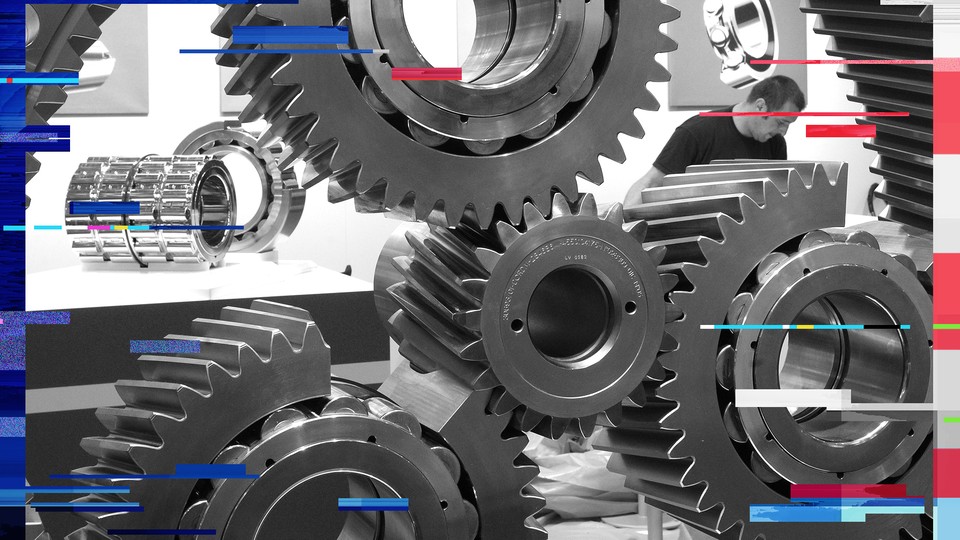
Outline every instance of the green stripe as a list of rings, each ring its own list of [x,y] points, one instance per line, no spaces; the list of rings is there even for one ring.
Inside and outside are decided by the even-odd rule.
[[[945,417],[944,420],[945,423],[960,423],[960,417]]]
[[[933,329],[938,330],[956,330],[960,329],[960,324],[933,324]]]

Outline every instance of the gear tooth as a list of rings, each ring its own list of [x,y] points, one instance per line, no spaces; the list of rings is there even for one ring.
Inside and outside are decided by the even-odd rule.
[[[233,27],[240,25],[249,14],[256,7],[255,4],[233,4],[222,7],[217,17],[211,26],[211,32],[216,35],[223,38],[228,38],[232,36],[233,32]]]
[[[651,367],[646,376],[645,380],[661,382],[667,380],[667,374],[662,365],[659,361],[654,361],[651,366]]]
[[[601,185],[603,182],[603,175],[600,163],[597,159],[591,159],[582,164],[582,169],[577,173],[587,181],[595,185]]]
[[[291,318],[299,319],[312,322],[313,318],[309,311],[301,308],[263,299],[256,299],[251,304],[251,310],[273,314]]]
[[[443,222],[439,224],[446,227],[451,227],[460,222],[465,211],[465,203],[461,200],[456,200],[454,201],[447,201],[445,204],[445,213],[443,217]]]
[[[67,94],[61,86],[55,85],[46,85],[40,87],[38,96],[34,106],[34,111],[43,118],[49,118],[60,109],[66,100]]]
[[[116,383],[116,391],[127,406],[155,411],[177,418],[182,418],[186,416],[186,411],[192,401],[192,397],[198,398],[202,395],[196,390],[181,384],[130,380],[121,380]]]
[[[666,301],[665,306],[665,322],[670,323],[678,320],[682,318],[684,314],[680,308],[674,304]]]
[[[238,70],[226,85],[224,91],[229,95],[243,95],[251,92],[263,80],[270,77],[278,68],[289,60],[289,55],[269,54],[249,54],[241,63]]]
[[[637,108],[650,111],[656,111],[660,109],[659,101],[656,98],[646,87],[637,89]],[[621,164],[625,163],[625,157],[615,161]],[[659,72],[654,68],[650,73],[655,74]],[[622,149],[618,156],[623,154]],[[666,80],[669,80],[669,74]]]
[[[241,357],[246,356],[256,356],[255,352],[244,343],[239,341],[171,334],[164,337],[165,339],[200,342],[200,350],[196,352],[187,352],[177,353],[177,357],[193,358],[215,362],[223,369],[234,376],[240,373]]]
[[[576,436],[586,438],[591,436],[595,430],[597,425],[597,414],[571,420],[566,430],[566,432]]]
[[[492,273],[494,270],[501,257],[501,254],[495,251],[485,248],[479,248],[474,252],[477,258],[486,271]]]
[[[539,467],[529,458],[520,452],[514,460],[513,468],[516,475],[524,485],[524,490],[530,489],[535,493],[539,494],[533,486],[527,486],[531,481],[539,475]]]
[[[647,250],[647,252],[653,260],[655,265],[660,265],[664,260],[667,254],[667,247],[663,245],[656,245]]]
[[[421,425],[417,418],[414,415],[395,404],[385,399],[378,397],[373,397],[365,400],[366,407],[372,415],[383,420],[391,423],[405,430],[418,439],[422,436]]]
[[[553,194],[551,209],[551,219],[555,219],[559,217],[567,216],[572,214],[569,203],[562,193],[557,192]]]
[[[546,219],[534,205],[529,202],[523,203],[523,221],[527,231],[531,230],[542,224],[546,223]]]
[[[361,162],[355,161],[350,163],[345,167],[338,170],[329,176],[328,193],[328,200],[333,203],[340,202],[354,198],[358,195],[358,191],[357,186],[362,167]]]
[[[517,240],[521,237],[521,233],[513,226],[505,222],[498,221],[495,228],[500,243],[507,249]]]
[[[708,237],[699,237],[698,242],[701,252],[707,261],[715,259],[722,250],[722,244]]]
[[[221,319],[225,321],[254,325],[266,328],[275,328],[296,348],[302,347],[310,334],[319,335],[319,331],[307,312],[308,318],[304,319],[302,313],[298,310],[293,316],[252,309],[246,309],[229,306],[221,309]]]
[[[355,211],[359,213],[382,213],[387,211],[384,200],[387,184],[386,180],[381,179],[365,190],[358,196],[354,198]],[[441,200],[437,204],[440,208],[435,207],[431,214],[427,216],[427,221],[433,222],[438,211],[441,215],[443,204]]]
[[[220,367],[215,363],[210,361],[187,358],[169,357],[150,355],[143,355],[137,360],[142,374],[146,380],[154,382],[183,383],[200,392],[206,394],[212,390],[212,374],[210,370],[211,366]]]
[[[162,442],[162,434],[166,418],[154,412],[135,408],[117,407],[103,407],[96,410],[97,419],[110,433],[122,436],[127,440],[137,441],[147,445],[154,445],[159,446]]]
[[[118,471],[123,471],[116,474],[141,474],[143,470],[133,455],[136,448],[156,448],[131,440],[114,437],[84,437],[80,443],[81,448],[88,454],[96,458],[101,466],[107,466]]]
[[[623,204],[617,202],[607,208],[602,217],[603,220],[621,226],[624,224]]]
[[[649,228],[648,222],[644,220],[640,220],[627,224],[626,230],[637,242],[641,243],[645,242]]]
[[[576,214],[582,216],[598,216],[598,208],[594,196],[590,192],[585,194],[582,194],[576,205]]]
[[[676,287],[679,282],[679,278],[676,274],[672,273],[660,273],[660,279],[662,288],[665,293],[672,291]]]
[[[623,407],[621,403],[617,403],[600,413],[597,418],[597,423],[603,425],[610,427],[619,425],[623,419]]]
[[[524,520],[524,528],[526,529],[525,533],[524,540],[545,540],[548,534],[545,528],[533,517],[529,517]]]
[[[206,319],[194,319],[191,330],[202,337],[207,337],[238,341],[242,340],[256,352],[262,360],[269,359],[275,351],[273,347],[281,342],[286,344],[285,350],[292,351],[293,349],[286,337],[277,329],[236,322]]]
[[[625,399],[634,406],[638,407],[642,407],[646,405],[647,401],[647,396],[646,391],[643,385],[639,385],[627,395]]]
[[[528,407],[521,407],[514,416],[519,419],[518,426],[519,430],[525,432],[533,430],[546,416]]]
[[[493,392],[490,403],[488,405],[488,411],[493,414],[502,415],[510,412],[516,409],[522,404],[514,397],[502,387],[496,387]]]
[[[68,41],[76,53],[81,54],[96,42],[101,35],[101,30],[99,26],[95,21],[89,11],[83,11],[75,26],[72,30]]]
[[[676,350],[679,346],[677,339],[669,333],[665,333],[661,342],[660,349],[661,352],[668,352]]]
[[[197,529],[203,516],[206,512],[209,503],[205,500],[199,500],[188,507],[184,512],[179,524],[180,530]]]
[[[606,145],[606,149],[598,154],[621,165],[625,163],[626,159],[626,155],[624,149],[617,139],[616,133],[611,138],[613,139],[611,143]],[[659,104],[652,94],[644,89],[640,89],[637,94],[638,99],[638,106],[646,110],[655,110],[659,108]],[[636,123],[635,117],[626,120],[625,124]]]

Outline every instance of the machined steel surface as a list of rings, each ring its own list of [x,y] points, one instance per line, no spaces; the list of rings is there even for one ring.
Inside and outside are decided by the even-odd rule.
[[[475,390],[495,389],[491,409],[501,414],[515,409],[519,428],[555,438],[567,430],[584,435],[592,433],[599,413],[609,422],[616,422],[624,398],[643,403],[642,383],[664,345],[672,341],[664,332],[665,321],[677,318],[680,312],[668,309],[662,297],[675,281],[672,275],[662,276],[656,271],[667,249],[663,247],[642,248],[648,224],[638,221],[625,226],[621,204],[615,204],[600,217],[592,195],[584,195],[572,208],[561,194],[555,194],[551,212],[542,213],[529,203],[524,205],[524,220],[519,227],[500,220],[488,229],[466,223],[452,229],[422,224],[394,237],[381,254],[376,284],[381,315],[404,355],[422,371],[447,370]]]
[[[546,532],[533,516],[544,507],[545,500],[530,483],[537,477],[540,468],[522,453],[528,441],[525,434],[510,425],[511,415],[487,410],[494,390],[474,390],[450,373],[442,370],[422,374],[405,361],[397,367],[380,387],[380,391],[418,418],[424,427],[437,434],[459,458],[463,468],[462,474],[470,479],[479,520],[479,539],[545,540]]]
[[[769,64],[751,64],[755,60],[774,60],[779,58],[779,43],[772,4],[771,0],[705,0],[703,6],[703,18],[708,38],[721,62],[720,78],[726,84],[734,88],[742,88],[774,75],[776,66]]]
[[[877,136],[864,143],[864,147],[879,153],[869,170],[883,178],[874,196],[888,204],[879,217],[932,231],[933,205],[933,65],[899,65],[845,65],[837,72],[840,77],[854,82],[854,93],[847,96],[850,101],[864,105],[865,110],[872,112],[909,112],[908,117],[877,117],[856,119],[859,124],[876,124]],[[851,0],[840,3],[829,0],[805,0],[801,8],[805,13],[818,15],[815,33],[832,36],[826,54],[846,59],[859,60],[929,60],[933,58],[933,5],[881,5],[871,0]]]
[[[681,283],[669,298],[686,316],[666,328],[677,338],[678,347],[660,358],[666,375],[644,408],[625,408],[623,424],[603,433],[595,446],[616,452],[608,467],[627,475],[627,485],[645,494],[649,502],[715,537],[745,539],[798,537],[900,539],[904,533],[920,539],[922,520],[916,516],[871,516],[866,523],[806,523],[793,525],[750,521],[750,504],[789,502],[790,483],[906,483],[911,496],[929,494],[931,476],[930,419],[907,422],[850,420],[818,409],[789,410],[736,408],[733,398],[736,388],[848,388],[855,402],[924,402],[929,396],[931,304],[911,258],[881,252],[877,239],[864,231],[821,229],[844,224],[846,165],[791,162],[732,162],[690,168],[687,174],[667,177],[663,189],[680,196],[661,194],[626,212],[639,217],[661,216],[656,226],[687,237],[668,246],[667,260],[673,260]],[[727,324],[911,324],[911,330],[821,331],[730,331],[700,330],[700,325]],[[754,189],[735,178],[759,176],[762,189]],[[731,195],[730,182],[739,186]]]
[[[32,4],[25,6],[26,28],[26,72],[79,72],[83,64],[81,56],[101,35],[100,25],[116,10],[118,5],[99,4],[75,5]],[[67,95],[62,85],[28,86],[26,94],[26,124],[31,125],[47,125],[47,121],[64,103]],[[27,183],[39,172],[40,163],[33,153],[27,153],[25,173]],[[26,202],[29,206],[29,197]]]
[[[299,187],[293,167],[282,169],[278,166],[281,150],[280,145],[266,146],[257,141],[260,134],[245,130],[239,122],[228,120],[209,124],[199,128],[187,135],[174,151],[174,155],[209,155],[221,159],[229,155],[237,155],[249,162],[256,171],[261,183],[261,197],[257,210],[241,231],[235,232],[230,248],[230,252],[262,252],[271,250],[291,235],[301,218],[305,204],[306,190]]]
[[[638,137],[644,134],[632,113],[637,108],[657,110],[657,100],[644,88],[647,82],[668,80],[670,74],[654,60],[655,54],[675,49],[676,44],[661,33],[658,26],[676,18],[679,12],[657,0],[606,1],[566,0],[488,0],[477,3],[477,33],[460,81],[393,81],[391,67],[431,68],[419,54],[404,23],[401,2],[315,0],[295,5],[232,5],[224,8],[212,31],[229,39],[234,25],[277,24],[349,26],[352,46],[390,50],[382,55],[243,54],[252,45],[226,45],[237,52],[217,57],[220,65],[240,67],[225,89],[231,95],[251,94],[252,102],[240,115],[241,122],[265,118],[270,126],[263,139],[280,138],[288,145],[281,168],[301,159],[307,163],[303,185],[307,187],[328,178],[330,201],[354,199],[358,211],[377,212],[389,209],[399,216],[455,226],[467,212],[484,227],[492,221],[497,205],[505,210],[511,223],[521,222],[523,201],[530,199],[545,212],[556,189],[572,200],[576,197],[578,172],[597,184],[602,181],[599,154],[621,162],[625,157],[617,137],[619,132]]]
[[[234,230],[164,230],[160,229],[128,230],[128,226],[233,226],[236,218],[236,200],[230,175],[221,161],[209,155],[133,158],[97,157],[80,164],[70,183],[65,204],[66,231],[73,239],[72,246],[84,262],[128,262],[145,267],[152,263],[178,262],[221,264],[233,238]],[[71,214],[71,202],[140,202],[139,215]],[[118,230],[98,230],[89,227],[120,226]]]
[[[144,355],[138,360],[145,380],[117,382],[117,388],[127,407],[98,409],[98,416],[110,434],[84,439],[82,447],[99,460],[96,465],[78,470],[75,474],[164,474],[184,463],[242,464],[255,479],[226,479],[174,481],[90,480],[108,485],[130,485],[129,496],[91,495],[79,500],[86,502],[138,501],[145,511],[84,515],[89,524],[67,536],[70,540],[113,538],[104,533],[110,529],[217,529],[217,538],[270,540],[304,538],[473,539],[479,523],[470,488],[455,454],[434,434],[423,429],[417,418],[377,392],[348,381],[330,378],[330,352],[308,311],[259,299],[248,309],[225,307],[219,319],[194,319],[191,336],[171,335],[167,339],[199,340],[200,352],[172,356]],[[340,512],[337,505],[339,498],[408,497],[409,512]]]

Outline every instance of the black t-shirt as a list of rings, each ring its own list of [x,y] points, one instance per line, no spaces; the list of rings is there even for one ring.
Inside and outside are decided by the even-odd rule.
[[[726,116],[713,117],[697,115],[687,120],[677,128],[654,163],[655,167],[665,174],[683,173],[688,165],[706,164],[716,159],[787,159],[786,142],[780,134],[762,143],[754,139],[742,135],[736,128],[732,117]],[[731,112],[733,107],[729,107],[718,112]]]

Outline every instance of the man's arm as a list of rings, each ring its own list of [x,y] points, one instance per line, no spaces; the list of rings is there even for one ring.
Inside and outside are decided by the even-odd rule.
[[[642,190],[648,187],[654,187],[659,186],[662,180],[665,176],[665,173],[661,171],[654,165],[647,173],[631,186],[624,200],[624,207],[628,207],[637,205],[641,203],[641,194]]]

